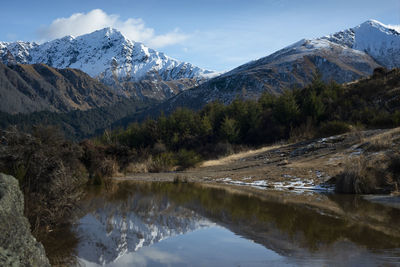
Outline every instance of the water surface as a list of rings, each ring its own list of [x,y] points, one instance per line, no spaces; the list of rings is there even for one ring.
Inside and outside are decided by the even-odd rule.
[[[339,195],[300,195],[285,193],[275,193],[249,190],[242,192],[234,187],[221,188],[191,184],[155,183],[122,183],[109,190],[102,190],[88,194],[81,204],[81,215],[77,217],[73,227],[69,229],[78,240],[68,251],[72,251],[79,263],[88,266],[106,265],[111,266],[337,266],[397,266],[400,262],[400,214],[398,209],[367,201],[359,197]]]

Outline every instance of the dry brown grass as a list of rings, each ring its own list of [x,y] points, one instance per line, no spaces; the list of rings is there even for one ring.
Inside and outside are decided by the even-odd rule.
[[[361,194],[384,193],[391,189],[387,188],[390,184],[392,179],[387,170],[387,157],[383,153],[373,158],[369,158],[362,156],[349,160],[346,164],[343,172],[336,177],[336,184],[335,191],[339,193],[357,194]]]
[[[138,162],[131,162],[123,171],[124,173],[129,174],[149,173],[150,172],[154,173],[161,172],[170,171],[174,169],[174,161],[172,157],[172,154],[168,153],[163,153],[154,157],[150,156],[146,159],[142,161]]]
[[[374,152],[375,151],[381,151],[386,150],[391,148],[393,144],[391,138],[387,138],[381,137],[380,138],[376,138],[370,141],[366,149],[368,151]]]
[[[389,130],[385,131],[382,133],[374,135],[371,137],[365,137],[360,131],[359,138],[358,143],[359,143],[363,146],[365,151],[370,152],[385,151],[392,148],[393,148],[394,144],[400,141],[400,128],[396,128]]]
[[[206,167],[222,165],[231,163],[240,159],[256,155],[256,154],[263,153],[270,150],[276,149],[282,146],[283,145],[274,145],[272,146],[262,147],[262,148],[254,150],[250,150],[238,153],[224,157],[221,158],[216,160],[211,160],[203,162],[200,167]]]
[[[105,177],[109,177],[120,174],[119,173],[119,167],[117,162],[115,159],[105,158],[101,163],[98,169],[99,173],[103,176]]]
[[[124,170],[124,172],[128,174],[147,173],[149,172],[149,167],[151,164],[151,158],[148,158],[147,160],[139,162],[131,162]]]

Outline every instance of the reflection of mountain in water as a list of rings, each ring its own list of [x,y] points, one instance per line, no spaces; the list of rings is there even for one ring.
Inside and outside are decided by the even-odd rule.
[[[148,197],[140,194],[136,194],[126,199],[113,202],[108,202],[97,209],[96,207],[99,203],[92,201],[88,209],[95,208],[95,211],[89,213],[82,217],[77,224],[76,231],[80,238],[80,242],[77,248],[78,257],[87,261],[99,264],[106,264],[114,261],[123,255],[130,252],[136,251],[142,247],[156,243],[166,238],[213,225],[213,223],[195,213],[194,211],[172,204],[167,198]]]
[[[357,197],[313,195],[308,197],[289,194],[274,196],[263,191],[259,197],[249,194],[236,194],[224,189],[205,187],[193,184],[151,183],[131,184],[122,184],[115,192],[85,201],[87,213],[78,223],[77,230],[81,240],[77,249],[79,258],[101,264],[112,262],[126,253],[135,251],[142,247],[151,245],[168,237],[189,232],[199,228],[217,224],[223,226],[236,234],[253,241],[286,257],[297,264],[308,265],[331,265],[338,261],[351,261],[355,264],[370,263],[387,263],[392,264],[400,259],[400,231],[397,226],[400,222],[400,214],[397,209],[368,202]]]
[[[352,266],[351,261],[356,265],[361,266],[365,263],[369,266],[382,263],[391,264],[399,262],[400,258],[400,231],[398,227],[400,220],[400,213],[395,209],[366,201],[358,196],[328,195],[316,195],[300,198],[296,195],[285,194],[278,197],[269,196],[264,192],[261,198],[250,194],[232,194],[223,189],[211,189],[202,188],[202,198],[195,202],[190,202],[186,206],[197,211],[203,216],[239,235],[291,259],[297,264],[311,266],[328,266],[340,261],[350,261],[344,266]],[[195,193],[196,189],[187,187],[187,194],[196,197]],[[207,191],[212,201],[204,197]]]

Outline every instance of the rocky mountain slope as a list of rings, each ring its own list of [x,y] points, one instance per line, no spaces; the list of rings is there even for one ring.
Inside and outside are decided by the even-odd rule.
[[[311,81],[316,72],[319,72],[325,81],[333,80],[339,83],[349,82],[371,74],[375,67],[381,67],[391,68],[400,66],[400,33],[377,21],[371,20],[356,27],[323,37],[310,40],[303,39],[266,57],[247,63],[208,81],[195,88],[184,92],[169,100],[162,108],[167,110],[179,106],[200,107],[210,101],[218,99],[226,103],[230,102],[238,95],[245,98],[254,98],[260,96],[261,92],[280,93],[285,89],[304,86]]]
[[[10,65],[6,66],[0,62],[0,111],[12,114],[19,113],[27,113],[45,110],[59,112],[65,112],[75,110],[86,110],[99,107],[111,105],[123,99],[123,97],[113,90],[79,70],[73,69],[57,69],[49,67],[43,64],[26,65],[20,64]]]
[[[142,94],[142,84],[134,83],[145,80],[154,84],[153,95],[157,94],[157,98],[164,98],[190,87],[198,85],[198,83],[218,74],[212,71],[202,69],[189,63],[179,61],[147,47],[141,43],[132,41],[123,36],[117,29],[106,28],[94,32],[76,37],[68,36],[41,44],[33,42],[0,42],[0,58],[4,63],[13,62],[24,64],[30,64],[43,63],[55,68],[75,68],[83,71],[107,85],[113,85],[118,89],[123,91],[128,87],[127,96],[135,96],[135,92],[139,91],[138,95]],[[172,85],[163,81],[175,81]],[[144,95],[152,95],[144,90]]]
[[[400,66],[400,33],[397,31],[375,20],[369,20],[353,28],[349,29],[327,36],[321,38],[340,45],[364,52],[372,57],[377,62],[381,65],[387,68],[394,68]]]

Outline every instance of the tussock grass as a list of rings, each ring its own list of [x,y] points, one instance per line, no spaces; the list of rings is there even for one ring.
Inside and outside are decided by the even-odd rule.
[[[336,183],[335,190],[337,193],[360,194],[390,193],[398,190],[400,181],[400,154],[394,152],[388,153],[381,153],[374,157],[369,158],[362,156],[351,161],[347,162],[343,172],[336,177]]]
[[[150,158],[145,161],[137,162],[133,162],[129,163],[127,167],[124,170],[124,172],[129,174],[129,173],[133,174],[138,173],[147,173],[149,172],[149,168],[151,159]]]
[[[364,157],[361,157],[346,163],[344,171],[337,177],[335,191],[339,193],[358,194],[364,194],[377,193],[382,191],[382,187],[387,183],[383,170],[378,168]]]
[[[201,164],[201,167],[206,167],[222,165],[230,163],[240,159],[248,157],[271,150],[276,149],[282,146],[283,145],[272,145],[274,146],[269,146],[263,147],[259,149],[254,150],[250,150],[238,153],[224,157],[221,158],[216,160],[210,160],[206,161]]]

